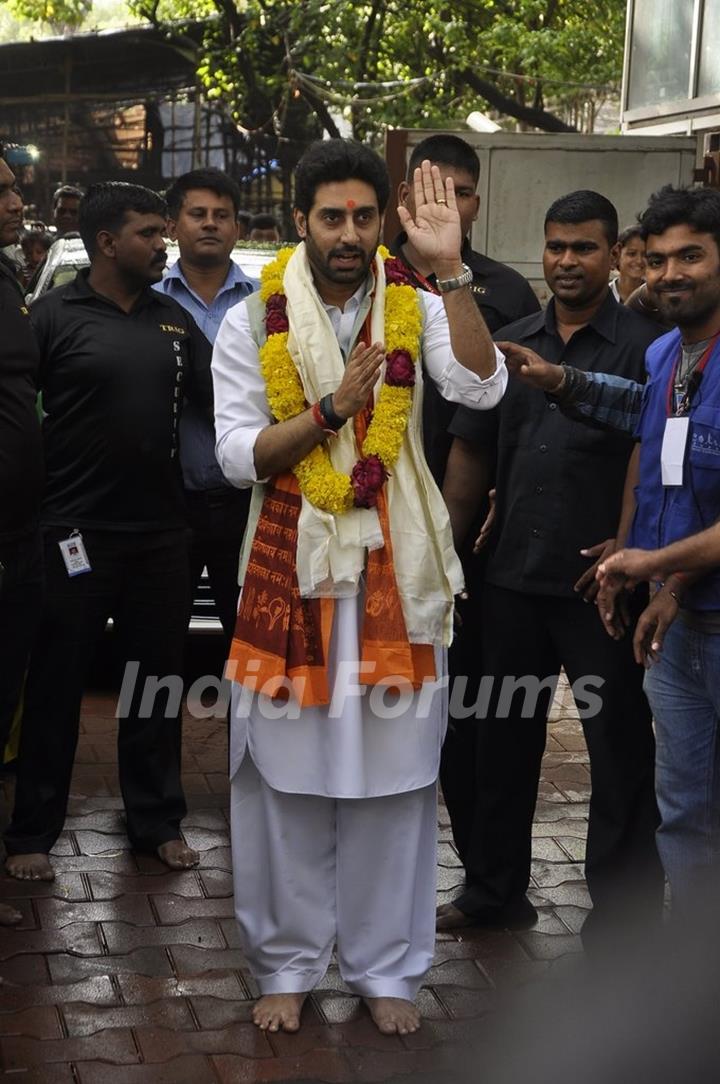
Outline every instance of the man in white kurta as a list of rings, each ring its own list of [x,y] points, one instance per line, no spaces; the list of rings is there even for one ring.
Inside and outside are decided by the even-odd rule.
[[[434,942],[436,839],[436,783],[446,716],[446,654],[453,593],[461,588],[460,572],[451,547],[447,514],[423,460],[419,467],[421,383],[418,379],[406,438],[417,466],[400,468],[386,483],[398,582],[408,598],[428,567],[413,569],[414,554],[439,554],[426,610],[423,598],[404,603],[409,638],[434,643],[435,675],[416,690],[359,685],[365,576],[332,584],[332,560],[326,562],[312,593],[336,596],[328,660],[329,704],[301,708],[295,699],[279,701],[253,689],[252,673],[235,676],[231,739],[232,846],[236,913],[249,965],[262,993],[253,1017],[261,1028],[297,1030],[303,998],[322,981],[334,946],[340,972],[349,989],[364,998],[381,1032],[407,1034],[420,1026],[413,1000],[432,961]],[[332,400],[334,425],[362,409],[381,376],[383,348],[357,342],[370,313],[375,339],[377,301],[384,288],[383,263],[375,255],[388,189],[384,165],[369,149],[337,139],[310,149],[297,169],[295,220],[302,243],[290,260],[296,276],[294,312],[300,313],[304,291],[339,348],[340,368]],[[460,227],[452,188],[425,164],[416,179],[416,220],[400,209],[415,246],[428,254],[445,295],[417,293],[423,321],[421,344],[423,368],[447,399],[483,410],[498,404],[508,375],[462,277]],[[257,522],[266,480],[299,462],[313,447],[330,439],[311,408],[287,422],[274,420],[258,356],[264,336],[260,298],[231,309],[220,328],[213,359],[218,459],[225,475],[236,486],[255,486],[240,575],[242,579]],[[298,537],[298,560],[322,565],[327,515],[314,516],[304,497]],[[412,524],[414,504],[405,491],[414,484],[421,488],[426,519]],[[313,356],[302,358],[306,402],[314,400]],[[347,530],[358,510],[350,510],[341,530]],[[422,637],[417,623],[429,625]]]

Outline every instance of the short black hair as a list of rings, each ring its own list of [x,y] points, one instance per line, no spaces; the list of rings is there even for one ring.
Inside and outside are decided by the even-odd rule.
[[[57,188],[53,194],[52,201],[52,209],[55,209],[61,197],[65,196],[80,200],[84,197],[84,190],[78,186],[65,184]]]
[[[47,231],[38,229],[31,229],[25,231],[20,238],[20,243],[23,248],[31,242],[41,242],[46,252],[55,241],[55,237]]]
[[[687,225],[698,232],[712,234],[720,251],[720,191],[707,188],[676,188],[668,184],[651,196],[646,210],[639,215],[639,222],[642,235],[645,240],[651,235],[659,235],[674,225]]]
[[[258,229],[262,229],[266,230],[275,228],[279,230],[279,225],[275,217],[270,213],[264,213],[260,212],[252,216],[249,223],[249,230]]]
[[[622,249],[634,239],[644,239],[640,225],[636,224],[637,225],[631,225],[622,230],[618,237],[618,243]]]
[[[167,212],[166,203],[158,193],[143,186],[117,181],[109,181],[92,184],[81,201],[79,211],[79,231],[89,257],[92,259],[97,249],[96,239],[99,231],[104,230],[116,232],[123,226],[128,211],[143,214],[156,214],[166,218]]]
[[[380,212],[384,212],[388,201],[390,188],[388,171],[385,163],[376,152],[356,141],[338,138],[314,142],[302,156],[295,170],[295,193],[294,206],[307,216],[313,205],[317,188],[322,184],[357,179],[370,185],[375,191]]]
[[[413,149],[408,163],[407,180],[412,178],[415,170],[426,159],[435,164],[442,165],[465,171],[472,176],[475,185],[477,185],[480,173],[480,163],[476,152],[470,144],[458,136],[446,134],[432,135],[423,140]]]
[[[221,170],[211,167],[206,167],[190,171],[177,178],[168,188],[165,194],[169,216],[175,220],[180,212],[187,193],[192,190],[203,189],[211,191],[217,196],[230,198],[236,215],[240,212],[242,199],[240,188],[236,182]]]
[[[544,225],[546,228],[549,223],[574,224],[597,220],[602,223],[603,230],[610,246],[614,245],[618,238],[618,216],[615,207],[606,197],[592,190],[576,190],[554,201],[546,213]]]

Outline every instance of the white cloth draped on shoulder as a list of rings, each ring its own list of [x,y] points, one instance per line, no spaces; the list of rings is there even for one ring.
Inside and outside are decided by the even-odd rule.
[[[421,361],[418,357],[411,415],[402,448],[387,483],[387,491],[395,573],[409,641],[448,647],[451,640],[454,598],[463,588],[462,568],[454,551],[447,509],[430,473],[421,445],[422,390]],[[368,550],[380,548],[384,543],[377,510],[355,508],[338,517],[320,511],[303,497],[298,528],[297,571],[300,594],[304,597],[356,595]],[[305,245],[300,245],[287,264],[284,281],[290,327],[288,350],[296,365],[308,403],[315,402],[338,387],[343,377],[344,360],[331,322],[315,288]],[[334,468],[349,475],[359,455],[352,424],[347,424],[327,446]],[[385,341],[384,321],[386,285],[383,259],[376,255],[371,314],[371,342]],[[373,393],[376,399],[384,378],[383,364]]]

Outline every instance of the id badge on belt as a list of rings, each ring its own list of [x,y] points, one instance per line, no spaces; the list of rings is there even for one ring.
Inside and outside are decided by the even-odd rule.
[[[92,571],[81,534],[77,531],[73,531],[69,537],[58,542],[69,578],[88,572]]]

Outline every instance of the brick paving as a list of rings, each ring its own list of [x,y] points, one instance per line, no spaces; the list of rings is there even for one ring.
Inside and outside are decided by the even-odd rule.
[[[0,1045],[4,1077],[25,1084],[234,1084],[253,1081],[372,1082],[426,1077],[452,1048],[460,1050],[480,1017],[492,1010],[500,993],[541,975],[560,958],[580,950],[578,932],[590,902],[582,876],[589,790],[588,757],[567,689],[562,687],[553,709],[534,833],[533,881],[530,896],[541,916],[537,927],[526,932],[468,930],[439,936],[435,961],[419,1000],[425,1021],[420,1032],[404,1038],[379,1036],[358,1000],[346,991],[335,967],[306,1004],[299,1035],[261,1034],[249,1021],[255,985],[245,966],[233,918],[229,843],[226,721],[186,719],[184,746],[184,775],[189,811],[183,830],[188,842],[202,853],[199,869],[173,874],[152,857],[133,855],[124,836],[115,757],[114,699],[108,695],[86,696],[68,820],[54,853],[56,880],[51,885],[0,879],[1,897],[23,910],[22,926],[0,931]],[[439,902],[451,901],[461,883],[461,867],[452,843],[446,810],[440,807]],[[5,817],[13,784],[6,780],[2,800]]]

